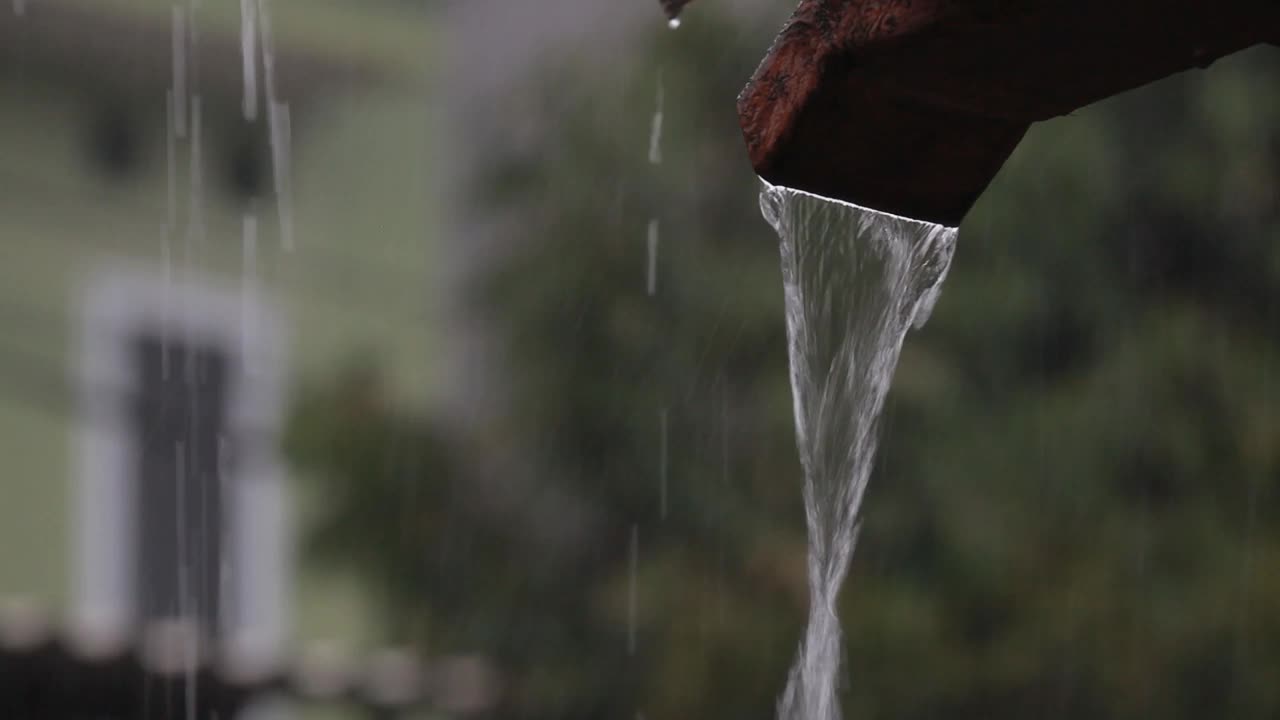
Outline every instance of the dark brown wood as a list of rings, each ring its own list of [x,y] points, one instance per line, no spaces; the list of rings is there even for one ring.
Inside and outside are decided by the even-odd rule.
[[[740,120],[753,167],[767,181],[889,212],[957,226],[1034,122],[1069,113],[1093,102],[1189,68],[1205,67],[1219,58],[1258,43],[1280,41],[1280,2],[1267,0],[829,0],[803,0],[737,102]]]
[[[665,13],[668,17],[673,19],[677,18],[685,6],[689,4],[693,0],[659,0]]]

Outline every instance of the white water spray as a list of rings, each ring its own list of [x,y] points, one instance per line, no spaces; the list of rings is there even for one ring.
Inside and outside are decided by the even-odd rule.
[[[780,236],[797,444],[805,478],[803,492],[808,526],[809,622],[777,712],[781,720],[839,720],[840,709],[835,687],[843,647],[835,603],[853,552],[858,528],[858,513],[875,455],[878,421],[906,332],[926,321],[950,264],[956,240],[956,229],[890,215],[766,183],[761,195],[762,212]]]

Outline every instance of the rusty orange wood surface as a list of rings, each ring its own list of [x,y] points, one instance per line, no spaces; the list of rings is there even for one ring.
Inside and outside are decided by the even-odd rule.
[[[1034,122],[1068,113],[1101,99],[1193,67],[1204,67],[1221,57],[1261,42],[1280,43],[1280,0],[808,0],[803,0],[738,100],[739,117],[753,167],[765,180],[893,213],[957,226]],[[661,0],[674,17],[690,0]]]

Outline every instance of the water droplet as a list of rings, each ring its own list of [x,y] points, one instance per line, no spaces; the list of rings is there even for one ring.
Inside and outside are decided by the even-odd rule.
[[[253,0],[241,0],[241,40],[243,93],[242,100],[242,113],[245,120],[250,123],[256,120],[258,91],[257,80],[257,43],[258,39],[257,18],[257,8]]]
[[[668,439],[669,435],[668,428],[668,410],[664,408],[660,411],[659,418],[660,448],[659,453],[659,513],[661,519],[665,519],[668,511],[668,468],[669,454]]]
[[[253,354],[255,344],[253,316],[258,294],[257,260],[258,246],[258,220],[255,212],[245,212],[242,221],[242,286],[241,309],[241,360],[246,374],[253,374],[256,360]]]
[[[664,117],[665,91],[661,75],[659,74],[657,85],[654,114],[652,118],[648,160],[652,164],[660,164],[662,160],[661,148],[662,130]]]
[[[271,101],[268,106],[268,121],[275,192],[280,225],[281,245],[287,251],[292,251],[294,247],[291,178],[291,132],[290,107],[287,103]]]
[[[647,267],[647,294],[652,297],[656,294],[657,284],[657,269],[659,234],[659,222],[656,218],[649,221],[647,239],[648,262]]]
[[[668,27],[672,30],[678,29],[681,25],[681,20],[678,18],[671,18],[668,23]]]
[[[639,533],[638,524],[632,523],[629,547],[628,617],[627,651],[629,655],[634,655],[636,651],[637,590],[637,581],[639,550]]]
[[[175,6],[172,10],[171,25],[172,63],[172,90],[174,98],[174,114],[172,118],[173,130],[178,138],[186,138],[187,88],[187,19],[184,8]]]

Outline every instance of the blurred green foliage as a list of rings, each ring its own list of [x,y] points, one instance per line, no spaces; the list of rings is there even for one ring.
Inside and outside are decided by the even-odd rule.
[[[930,325],[909,337],[889,404],[881,453],[864,510],[866,521],[842,603],[847,644],[845,701],[849,718],[1268,718],[1280,715],[1280,107],[1278,53],[1266,47],[1035,128],[963,227],[956,261]],[[566,62],[509,103],[549,128],[537,147],[497,146],[473,196],[476,213],[515,218],[505,252],[494,259],[471,299],[494,339],[502,399],[482,427],[462,427],[401,409],[379,389],[375,364],[303,393],[289,442],[295,460],[326,487],[326,507],[310,538],[317,555],[359,569],[385,604],[389,634],[413,636],[428,653],[483,652],[508,673],[501,718],[767,718],[784,683],[805,611],[803,522],[792,429],[777,251],[755,205],[756,187],[738,135],[732,99],[762,53],[768,31],[699,19],[676,33],[660,32],[633,66]],[[648,163],[648,136],[659,82],[664,94],[663,163]],[[657,293],[646,294],[646,227],[660,221]]]

